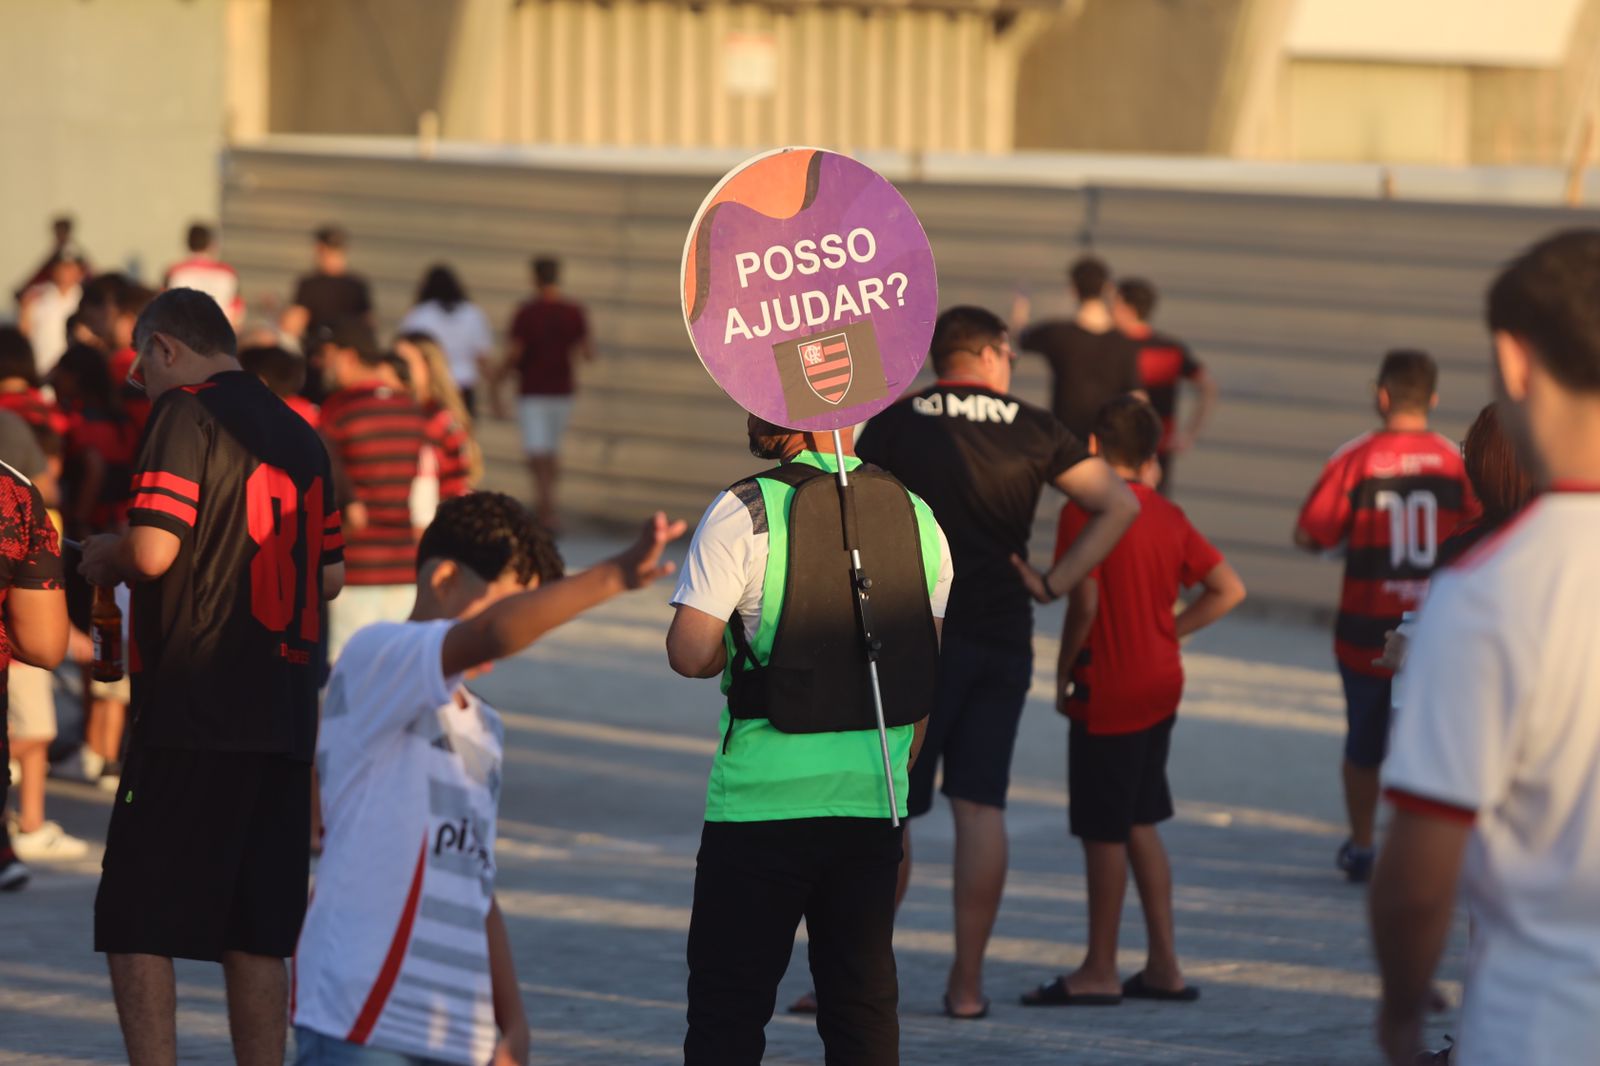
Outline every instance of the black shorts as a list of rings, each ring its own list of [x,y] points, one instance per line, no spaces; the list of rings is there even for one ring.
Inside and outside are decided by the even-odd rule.
[[[937,767],[943,764],[942,792],[947,796],[997,808],[1005,807],[1016,734],[1032,678],[1032,644],[1015,647],[983,644],[947,635],[941,648],[937,694],[919,757],[909,776],[908,814],[914,817],[928,812],[932,805],[933,786]]]
[[[130,749],[115,798],[95,908],[95,950],[102,953],[137,954],[216,961],[227,951],[282,958],[293,956],[308,899],[311,765],[277,754],[208,751],[149,747],[135,742]]]
[[[1071,722],[1068,755],[1069,814],[1071,834],[1087,841],[1107,843],[1127,843],[1132,826],[1156,824],[1172,817],[1174,810],[1166,772],[1171,736],[1176,716],[1134,733],[1102,735],[1091,734],[1080,721]]]

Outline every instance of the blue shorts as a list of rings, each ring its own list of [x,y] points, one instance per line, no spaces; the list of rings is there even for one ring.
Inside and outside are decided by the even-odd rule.
[[[914,817],[928,812],[932,806],[933,785],[938,765],[943,765],[942,793],[950,797],[1004,809],[1009,785],[1009,774],[1018,727],[1032,678],[1032,643],[1017,647],[986,644],[947,634],[941,645],[937,691],[918,761],[912,768],[909,781],[908,814]]]
[[[1342,665],[1339,669],[1346,697],[1347,711],[1347,735],[1344,758],[1352,765],[1366,769],[1377,769],[1382,763],[1386,754],[1391,720],[1391,680],[1355,672]]]
[[[429,1059],[374,1047],[359,1045],[319,1033],[301,1026],[295,1026],[293,1066],[447,1066],[442,1060]]]

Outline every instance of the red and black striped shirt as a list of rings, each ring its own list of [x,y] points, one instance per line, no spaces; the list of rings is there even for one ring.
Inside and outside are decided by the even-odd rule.
[[[329,396],[321,408],[321,429],[347,481],[348,501],[364,504],[368,522],[361,530],[349,529],[346,554],[347,584],[363,586],[411,584],[415,579],[416,534],[410,508],[412,486],[419,473],[419,458],[424,448],[431,447],[442,455],[446,445],[426,412],[405,392],[374,384],[342,389]]]
[[[38,389],[27,388],[16,391],[0,391],[0,409],[17,415],[36,429],[48,429],[64,439],[69,429],[69,417],[55,404],[45,399]]]
[[[439,441],[438,464],[439,495],[441,500],[465,494],[470,491],[468,451],[471,445],[470,435],[448,409],[436,404],[429,404],[426,408],[430,436]]]
[[[1386,634],[1421,603],[1430,576],[1438,561],[1438,547],[1460,524],[1476,515],[1478,508],[1456,444],[1429,431],[1397,432],[1384,430],[1366,434],[1346,444],[1333,455],[1310,494],[1299,516],[1299,527],[1320,549],[1345,549],[1345,576],[1335,636],[1336,657],[1342,666],[1362,674],[1387,678],[1390,672],[1372,664],[1382,654]]]
[[[1138,347],[1138,370],[1143,387],[1161,420],[1163,432],[1159,450],[1163,455],[1169,451],[1176,426],[1178,384],[1184,380],[1193,380],[1205,373],[1204,368],[1187,345],[1173,337],[1153,331],[1147,325],[1142,333],[1134,332],[1128,333]]]

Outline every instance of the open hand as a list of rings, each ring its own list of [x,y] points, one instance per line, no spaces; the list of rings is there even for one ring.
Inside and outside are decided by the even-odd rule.
[[[1037,571],[1025,560],[1016,554],[1010,555],[1010,561],[1030,595],[1040,604],[1048,604],[1054,601],[1056,597],[1050,593],[1043,574]]]
[[[685,521],[670,522],[663,512],[657,512],[646,523],[635,543],[616,557],[626,588],[636,589],[676,572],[675,563],[662,561],[661,556],[665,546],[683,535],[687,528]]]

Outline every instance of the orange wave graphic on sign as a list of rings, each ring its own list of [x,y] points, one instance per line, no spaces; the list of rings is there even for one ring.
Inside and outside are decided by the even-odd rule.
[[[719,205],[735,202],[770,218],[780,220],[793,217],[810,205],[816,196],[818,169],[822,154],[814,150],[797,150],[778,153],[758,161],[727,182],[706,207],[687,254],[684,272],[684,306],[689,309],[689,321],[695,321],[703,311],[709,280],[708,259],[710,247],[711,223]]]

